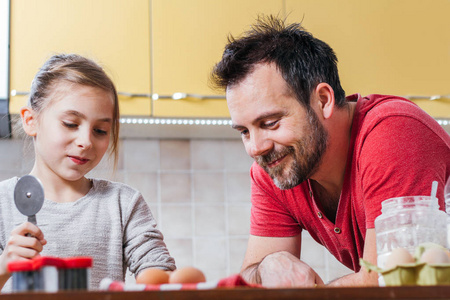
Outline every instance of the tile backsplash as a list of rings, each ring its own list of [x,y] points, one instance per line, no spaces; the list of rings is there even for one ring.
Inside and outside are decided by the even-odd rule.
[[[237,139],[159,139],[121,138],[120,143],[120,151],[117,169],[113,172],[111,160],[105,158],[96,169],[89,174],[90,177],[100,177],[127,183],[141,192],[149,205],[161,231],[171,254],[175,259],[178,267],[191,265],[199,268],[205,273],[207,280],[216,280],[238,272],[240,268],[246,248],[249,231],[250,203],[250,183],[249,170],[252,160],[245,152],[242,142]],[[0,180],[27,174],[31,169],[33,162],[33,151],[29,141],[15,138],[0,141],[0,151],[3,155],[0,164]],[[302,259],[316,270],[325,282],[352,272],[341,264],[321,246],[314,242],[306,231],[303,240]],[[126,281],[134,281],[133,276],[128,276]]]

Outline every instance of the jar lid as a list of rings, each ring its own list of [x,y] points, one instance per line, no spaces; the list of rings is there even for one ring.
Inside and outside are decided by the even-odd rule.
[[[93,261],[92,257],[72,257],[64,259],[66,269],[75,268],[88,268],[92,267]]]
[[[34,271],[34,266],[32,260],[16,260],[18,261],[13,261],[9,262],[7,267],[9,272],[17,272],[30,271]]]
[[[382,212],[386,212],[388,210],[413,209],[439,209],[439,205],[438,201],[436,201],[430,196],[405,196],[403,197],[398,197],[387,199],[382,202]]]

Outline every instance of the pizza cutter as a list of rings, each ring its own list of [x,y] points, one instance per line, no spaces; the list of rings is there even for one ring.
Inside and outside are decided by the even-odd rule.
[[[14,191],[14,198],[15,204],[18,210],[24,215],[28,216],[28,221],[37,226],[36,215],[42,207],[44,200],[44,190],[42,184],[39,179],[31,175],[26,175],[21,177],[16,184]]]

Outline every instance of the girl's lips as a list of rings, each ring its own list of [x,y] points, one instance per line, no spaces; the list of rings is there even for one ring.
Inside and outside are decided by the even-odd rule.
[[[89,160],[90,159],[80,158],[82,157],[70,156],[69,157],[75,164],[82,165],[88,162]]]

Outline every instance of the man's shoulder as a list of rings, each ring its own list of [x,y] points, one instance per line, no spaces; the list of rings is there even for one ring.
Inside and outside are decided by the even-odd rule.
[[[439,125],[431,116],[424,111],[415,103],[407,99],[397,96],[373,94],[362,98],[358,106],[357,111],[361,129],[367,129],[370,131],[373,127],[378,126],[380,122],[389,118],[391,121],[397,119],[403,123],[409,120],[412,122],[420,122],[433,131],[440,130]]]
[[[420,114],[424,113],[418,105],[411,101],[405,98],[391,95],[372,94],[364,97],[365,100],[360,107],[360,111],[372,114],[393,115],[401,113],[401,114],[410,113],[415,114],[419,113]]]

